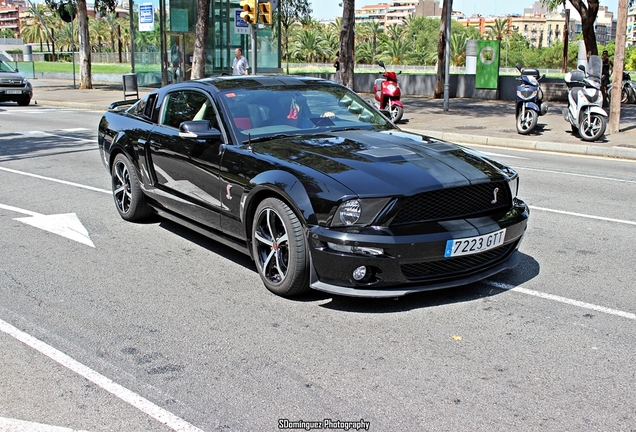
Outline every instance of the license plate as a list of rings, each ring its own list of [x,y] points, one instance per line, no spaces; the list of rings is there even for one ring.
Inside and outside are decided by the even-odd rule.
[[[5,93],[8,94],[22,94],[22,90],[6,90]]]
[[[468,238],[449,240],[447,240],[444,257],[453,257],[473,254],[483,252],[501,245],[504,243],[506,228],[498,231],[485,235]]]

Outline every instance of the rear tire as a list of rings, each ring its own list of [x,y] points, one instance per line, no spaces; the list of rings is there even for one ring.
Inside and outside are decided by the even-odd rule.
[[[117,209],[120,215],[124,220],[131,221],[138,221],[147,217],[151,211],[146,202],[145,196],[141,190],[140,183],[133,165],[126,155],[120,153],[115,158],[111,169],[113,198]]]
[[[601,138],[605,132],[607,124],[607,118],[595,113],[589,114],[589,122],[588,119],[588,114],[584,112],[585,113],[581,113],[582,119],[579,128],[579,134],[582,140],[590,142],[595,141]]]
[[[535,110],[527,109],[525,111],[525,115],[520,112],[516,120],[516,127],[519,134],[526,135],[532,132],[536,126],[538,119],[538,114]]]

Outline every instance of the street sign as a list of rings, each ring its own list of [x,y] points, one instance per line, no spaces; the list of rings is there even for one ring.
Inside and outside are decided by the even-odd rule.
[[[241,13],[243,12],[243,9],[235,9],[234,32],[236,34],[250,34],[250,31],[249,24],[244,21],[241,17]]]
[[[139,5],[139,31],[154,31],[154,7],[152,3],[143,3]]]

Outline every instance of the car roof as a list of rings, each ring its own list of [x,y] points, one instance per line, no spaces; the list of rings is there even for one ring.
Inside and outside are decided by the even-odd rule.
[[[202,84],[214,86],[220,90],[235,89],[248,89],[253,88],[289,86],[316,85],[316,83],[331,84],[338,85],[322,78],[300,76],[278,75],[248,75],[246,76],[222,76],[206,78],[194,81]]]

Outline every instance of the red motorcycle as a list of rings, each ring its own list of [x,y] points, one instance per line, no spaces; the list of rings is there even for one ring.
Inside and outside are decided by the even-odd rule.
[[[379,60],[378,65],[384,69],[383,78],[375,79],[374,86],[375,106],[379,108],[382,111],[388,111],[390,119],[394,124],[400,121],[403,115],[403,105],[400,100],[401,92],[397,79],[396,73],[387,71],[383,62]]]

